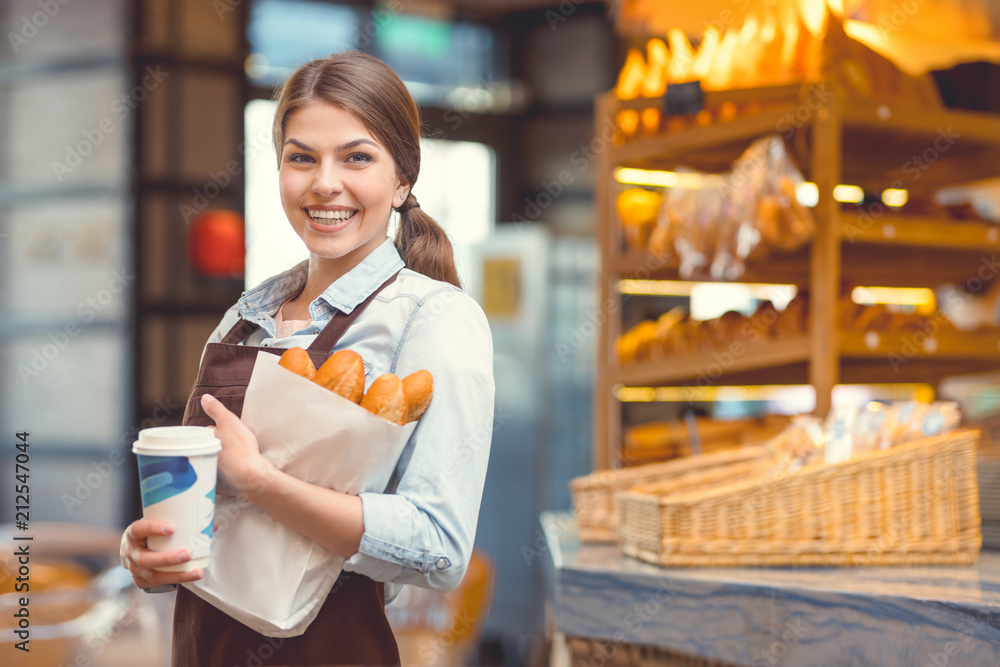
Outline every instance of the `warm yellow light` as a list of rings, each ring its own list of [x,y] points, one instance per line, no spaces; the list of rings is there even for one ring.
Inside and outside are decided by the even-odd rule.
[[[624,279],[619,281],[616,286],[617,291],[622,294],[653,296],[690,296],[692,289],[699,283],[695,282],[661,280],[663,281],[651,280]]]
[[[809,207],[814,207],[818,204],[819,194],[816,184],[809,182],[802,182],[796,189],[796,198],[801,205]]]
[[[615,284],[618,293],[625,294],[651,296],[690,296],[694,288],[702,283],[693,281],[650,280],[624,279]],[[741,283],[737,286],[742,290],[749,290],[752,298],[760,300],[776,300],[786,302],[795,296],[797,288],[793,285],[787,285],[768,283]],[[717,283],[722,286],[727,283]],[[778,294],[782,298],[775,298]]]
[[[780,394],[787,395],[790,389],[809,389],[810,385],[770,385],[748,386],[701,386],[679,387],[628,387],[617,384],[613,389],[615,397],[622,402],[675,402],[750,401],[764,401]]]
[[[784,398],[795,391],[812,390],[811,385],[768,385],[722,386],[650,387],[629,387],[621,385],[615,385],[612,390],[614,397],[621,402],[704,402],[727,401],[766,401]],[[863,388],[867,390],[873,400],[914,400],[922,402],[934,401],[935,393],[933,386],[922,383],[884,383],[864,385],[835,385],[834,394],[843,389]]]
[[[902,207],[908,202],[908,191],[904,189],[887,189],[882,192],[881,198],[884,204],[891,207]]]
[[[926,307],[933,311],[935,304],[934,292],[927,288],[872,287],[856,287],[852,292],[852,299],[855,303],[865,305],[884,304]]]
[[[860,186],[846,185],[841,184],[834,187],[833,192],[833,199],[842,203],[854,203],[859,204],[864,201],[864,191]]]
[[[619,167],[614,170],[613,175],[617,182],[625,184],[650,186],[659,187],[672,187],[677,186],[680,180],[677,173],[669,171],[661,171],[637,169],[633,168]]]

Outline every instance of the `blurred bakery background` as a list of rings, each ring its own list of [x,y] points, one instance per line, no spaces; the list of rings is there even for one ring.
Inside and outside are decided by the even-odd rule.
[[[736,449],[781,433],[792,415],[859,409],[873,401],[957,401],[964,421],[984,429],[980,450],[989,450],[1000,410],[1000,264],[1000,3],[990,0],[712,0],[703,2],[548,0],[6,0],[0,11],[0,210],[0,430],[0,519],[9,548],[0,561],[0,664],[168,665],[171,596],[138,593],[117,564],[118,535],[141,512],[131,443],[141,428],[180,423],[205,340],[242,291],[305,257],[280,208],[270,130],[275,86],[304,60],[347,49],[367,50],[395,68],[421,106],[425,138],[418,198],[455,242],[461,279],[489,315],[494,338],[497,391],[493,447],[477,538],[477,561],[462,589],[447,597],[409,590],[388,609],[411,664],[542,665],[567,659],[552,598],[554,547],[539,518],[571,509],[571,481],[589,473]],[[24,483],[30,487],[33,583],[30,657],[15,650],[15,512]],[[1000,547],[1000,501],[982,504],[983,547]],[[29,432],[30,477],[16,474],[18,432]]]

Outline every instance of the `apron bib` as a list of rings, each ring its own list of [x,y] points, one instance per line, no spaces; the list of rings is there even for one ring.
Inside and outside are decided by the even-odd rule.
[[[177,587],[173,624],[172,663],[175,667],[220,667],[239,664],[276,665],[400,665],[396,641],[384,612],[384,585],[359,574],[342,573],[316,617],[301,636],[273,639],[254,631],[203,600],[182,586]],[[207,345],[195,384],[187,403],[183,421],[184,425],[210,426],[215,424],[201,409],[200,397],[209,392],[237,415],[241,415],[247,385],[259,351],[281,355],[286,349],[237,345],[257,328],[256,324],[240,319],[220,342]],[[337,342],[380,291],[395,280],[397,272],[348,315],[337,312],[306,350],[317,368],[330,356]]]

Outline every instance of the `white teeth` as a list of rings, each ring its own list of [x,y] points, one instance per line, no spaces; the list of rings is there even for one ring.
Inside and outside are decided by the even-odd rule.
[[[308,214],[314,219],[329,220],[336,220],[341,221],[346,220],[354,215],[355,211],[343,211],[307,210]]]

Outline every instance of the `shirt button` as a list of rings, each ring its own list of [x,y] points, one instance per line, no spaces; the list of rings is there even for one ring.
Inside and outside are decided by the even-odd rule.
[[[245,308],[249,308],[249,302],[245,300],[242,302],[242,306]]]
[[[439,557],[436,562],[435,565],[437,569],[442,570],[448,568],[450,565],[450,560],[445,557]]]
[[[265,342],[261,345],[264,347],[269,347],[271,343]]]

